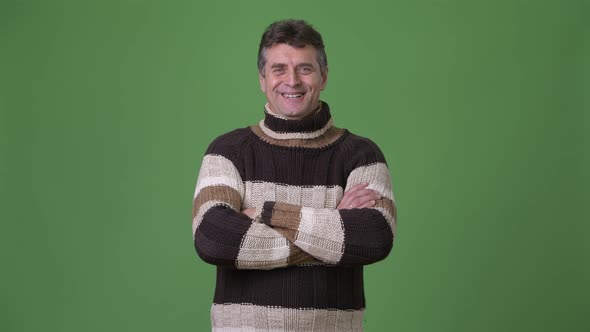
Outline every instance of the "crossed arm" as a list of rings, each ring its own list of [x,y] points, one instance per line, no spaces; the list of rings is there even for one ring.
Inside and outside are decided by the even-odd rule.
[[[376,201],[382,197],[376,190],[366,189],[368,182],[353,185],[349,190],[345,192],[340,202],[337,207],[338,210],[357,208],[366,208],[373,207]],[[241,211],[245,214],[250,218],[255,219],[257,215],[256,208],[249,208]]]
[[[219,155],[206,155],[203,161],[195,194],[193,209],[193,231],[195,248],[202,259],[211,264],[248,269],[270,269],[319,260],[331,264],[368,264],[384,258],[390,251],[395,230],[395,209],[388,170],[383,162],[356,169],[350,174],[344,196],[336,209],[319,209],[279,202],[268,201],[263,204],[260,216],[256,216],[255,209],[241,210],[244,193],[244,185],[235,166],[227,159]]]

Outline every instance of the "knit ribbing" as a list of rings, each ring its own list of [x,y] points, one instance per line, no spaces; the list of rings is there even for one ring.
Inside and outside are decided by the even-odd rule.
[[[212,310],[212,323],[215,330],[247,328],[258,330],[319,331],[329,329],[343,331],[361,330],[362,314],[365,306],[363,286],[362,266],[381,260],[387,256],[392,247],[397,215],[388,167],[381,152],[372,141],[333,126],[329,106],[323,102],[319,111],[301,120],[288,120],[267,112],[260,124],[230,132],[219,137],[209,146],[202,163],[193,204],[193,234],[196,251],[204,261],[218,266],[216,290]],[[365,181],[382,196],[372,208],[338,210],[337,207],[346,189]],[[241,213],[245,208],[257,208],[260,214],[256,221]]]
[[[296,120],[290,120],[271,112],[265,108],[265,117],[263,121],[261,121],[261,126],[269,129],[271,133],[282,134],[291,134],[295,135],[310,134],[309,138],[313,138],[318,136],[318,134],[313,134],[327,128],[332,124],[328,124],[331,117],[330,109],[327,103],[321,101],[320,105],[320,109],[312,114],[302,119]]]

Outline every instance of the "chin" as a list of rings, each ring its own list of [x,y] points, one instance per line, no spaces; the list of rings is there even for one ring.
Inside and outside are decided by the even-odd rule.
[[[301,118],[306,116],[307,114],[308,116],[308,111],[307,113],[304,111],[291,111],[293,112],[288,112],[286,116],[293,118]]]

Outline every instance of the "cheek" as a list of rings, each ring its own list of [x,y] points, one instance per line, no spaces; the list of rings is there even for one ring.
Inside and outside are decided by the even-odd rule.
[[[275,81],[271,80],[267,80],[266,83],[266,87],[268,91],[269,89],[269,91],[275,88],[276,86]]]
[[[320,77],[319,79],[315,79],[309,84],[310,88],[316,91],[320,91],[322,88],[322,81]]]

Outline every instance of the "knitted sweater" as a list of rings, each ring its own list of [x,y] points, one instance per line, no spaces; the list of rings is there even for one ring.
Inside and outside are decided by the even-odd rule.
[[[319,111],[301,120],[288,120],[266,110],[264,119],[257,125],[235,130],[219,137],[210,144],[203,159],[196,186],[193,207],[193,228],[194,244],[199,257],[206,262],[217,266],[217,281],[211,313],[213,331],[361,331],[365,302],[363,286],[363,266],[384,259],[390,252],[395,234],[396,212],[389,171],[380,149],[370,140],[333,126],[329,106],[323,101]],[[346,189],[363,182],[369,182],[368,188],[375,190],[382,196],[372,208],[336,209]],[[240,211],[253,207],[257,208],[258,217],[252,219]]]

